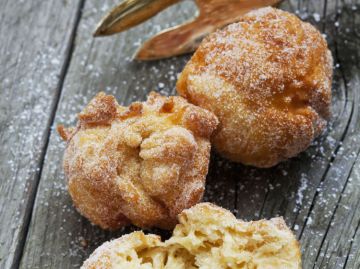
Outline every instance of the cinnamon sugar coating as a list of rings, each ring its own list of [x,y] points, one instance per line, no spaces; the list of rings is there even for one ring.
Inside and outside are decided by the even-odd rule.
[[[322,132],[330,115],[332,70],[332,56],[322,35],[311,25],[302,21],[290,13],[273,8],[263,8],[249,13],[238,22],[212,34],[205,39],[186,66],[179,78],[177,88],[179,94],[193,103],[211,111],[219,118],[220,126],[212,138],[213,145],[224,156],[234,161],[259,167],[270,167],[305,150],[316,136]]]
[[[210,112],[190,104],[181,97],[164,97],[152,92],[145,103],[136,102],[127,107],[120,106],[112,96],[99,93],[78,116],[79,120],[77,127],[66,129],[62,126],[58,127],[59,134],[68,142],[64,157],[64,169],[68,182],[69,191],[75,205],[81,214],[85,216],[91,221],[105,229],[116,229],[131,223],[141,227],[149,227],[172,228],[176,223],[176,217],[183,209],[188,208],[195,204],[202,198],[209,160],[210,148],[209,138],[219,122],[217,118]]]

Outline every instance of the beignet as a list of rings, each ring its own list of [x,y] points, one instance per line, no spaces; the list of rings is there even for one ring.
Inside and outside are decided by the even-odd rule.
[[[297,240],[287,226],[282,218],[274,218],[270,220],[263,220],[248,222],[237,220],[233,214],[227,210],[208,203],[202,203],[183,211],[179,216],[179,223],[176,227],[171,238],[163,243],[157,235],[146,235],[140,231],[131,233],[120,238],[103,244],[85,261],[81,269],[194,269],[198,268],[205,269],[281,269],[301,269],[301,254]]]
[[[68,189],[75,205],[79,212],[91,221],[105,229],[116,229],[131,223],[141,227],[149,227],[172,228],[176,223],[176,216],[184,209],[196,204],[202,198],[209,162],[210,146],[209,137],[218,124],[217,118],[210,112],[190,104],[181,97],[164,97],[152,92],[145,103],[136,102],[127,107],[120,106],[112,96],[99,93],[79,115],[79,121],[76,128],[65,129],[62,125],[58,127],[59,133],[68,143],[64,156],[64,169],[68,182]]]
[[[258,167],[271,167],[304,151],[323,130],[330,115],[332,74],[332,57],[325,40],[317,29],[308,23],[303,22],[294,15],[278,9],[268,7],[253,11],[244,16],[240,21],[210,35],[203,41],[180,75],[177,85],[178,93],[190,102],[213,112],[218,118],[220,122],[218,129],[211,139],[216,150],[230,160]]]

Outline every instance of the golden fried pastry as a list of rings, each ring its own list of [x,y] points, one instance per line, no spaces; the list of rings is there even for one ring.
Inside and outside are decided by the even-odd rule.
[[[77,209],[91,221],[105,229],[115,229],[131,223],[141,227],[151,227],[172,228],[176,223],[176,217],[183,209],[188,208],[197,203],[202,197],[204,190],[205,179],[208,169],[210,146],[209,137],[218,124],[217,118],[210,112],[190,104],[181,97],[164,97],[154,93],[150,94],[147,101],[142,103],[136,102],[127,107],[120,106],[112,96],[99,93],[79,115],[79,121],[76,129],[66,129],[60,125],[58,129],[60,134],[68,143],[64,157],[64,168],[70,194]]]
[[[293,157],[308,147],[314,138],[322,132],[330,115],[332,70],[332,56],[322,35],[310,24],[303,22],[294,15],[277,9],[268,7],[248,13],[240,21],[212,34],[205,39],[186,66],[179,78],[177,85],[178,93],[192,103],[212,111],[220,120],[219,128],[212,138],[213,145],[222,155],[234,161],[259,167],[271,167],[283,160]]]
[[[82,269],[171,269],[194,269],[198,268],[205,269],[228,269],[232,268],[245,269],[301,269],[301,255],[298,243],[293,234],[287,227],[283,219],[279,218],[249,222],[238,220],[227,210],[208,203],[202,203],[182,212],[179,216],[179,223],[175,228],[172,237],[163,243],[157,235],[146,235],[142,232],[134,232],[112,241],[105,243],[96,250],[83,265]]]

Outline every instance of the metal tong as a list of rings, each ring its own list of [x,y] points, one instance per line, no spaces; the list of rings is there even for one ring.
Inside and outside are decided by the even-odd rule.
[[[277,4],[281,0],[194,0],[199,11],[196,17],[191,21],[185,23],[162,31],[145,42],[136,52],[135,58],[139,60],[153,60],[166,58],[192,52],[196,49],[204,37],[215,30],[237,21],[246,13],[254,9]],[[154,16],[166,8],[181,1],[182,0],[125,0],[115,7],[99,22],[94,33],[94,37],[110,35],[124,31],[141,23]]]

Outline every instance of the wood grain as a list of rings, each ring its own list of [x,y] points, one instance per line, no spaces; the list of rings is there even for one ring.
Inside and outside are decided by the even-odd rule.
[[[21,5],[17,1],[3,0],[0,5],[0,146],[0,268],[17,268],[23,247],[34,201],[44,156],[48,141],[49,129],[55,109],[59,86],[62,81],[69,52],[69,43],[77,13],[78,1],[71,1],[67,3],[55,0],[43,1],[39,0],[29,1],[22,1]]]
[[[280,7],[295,13],[303,19],[312,23],[325,34],[335,61],[332,108],[333,116],[326,131],[306,152],[271,169],[258,169],[231,163],[212,153],[212,157],[204,200],[213,202],[231,210],[239,217],[247,220],[272,217],[282,215],[301,241],[304,268],[360,268],[360,201],[360,162],[359,158],[360,142],[359,94],[360,88],[360,1],[343,0],[331,1],[289,0],[282,3]],[[100,1],[86,0],[76,37],[75,47],[62,89],[54,123],[75,124],[75,115],[100,89],[115,95],[121,104],[128,104],[135,100],[143,100],[150,90],[156,90],[166,94],[173,94],[177,73],[181,71],[189,56],[180,57],[156,62],[133,62],[131,57],[140,43],[159,30],[176,24],[191,17],[194,12],[194,5],[188,2],[181,3],[181,8],[173,7],[145,24],[117,36],[100,39],[92,39],[91,34],[98,20],[105,11],[116,4],[115,0]],[[97,246],[110,239],[132,231],[134,226],[111,234],[93,226],[76,212],[67,193],[61,165],[64,144],[56,133],[51,133],[27,238],[20,268],[78,268],[86,258]],[[167,237],[168,233],[153,231]]]
[[[360,28],[360,14],[354,10],[354,2],[350,1],[338,2],[336,6],[334,29],[331,29],[334,34],[335,52],[339,70],[345,82],[346,96],[347,102],[351,104],[351,113],[348,119],[346,128],[342,137],[342,142],[338,149],[314,203],[312,211],[309,217],[314,221],[304,231],[302,239],[305,249],[310,243],[316,250],[314,257],[305,263],[310,268],[345,268],[358,268],[360,255],[352,248],[360,243],[354,240],[360,221],[359,192],[360,181],[359,176],[360,168],[358,160],[360,148],[360,118],[359,114],[360,66],[359,62],[360,56],[360,37],[355,30]],[[351,250],[354,254],[349,262]]]

